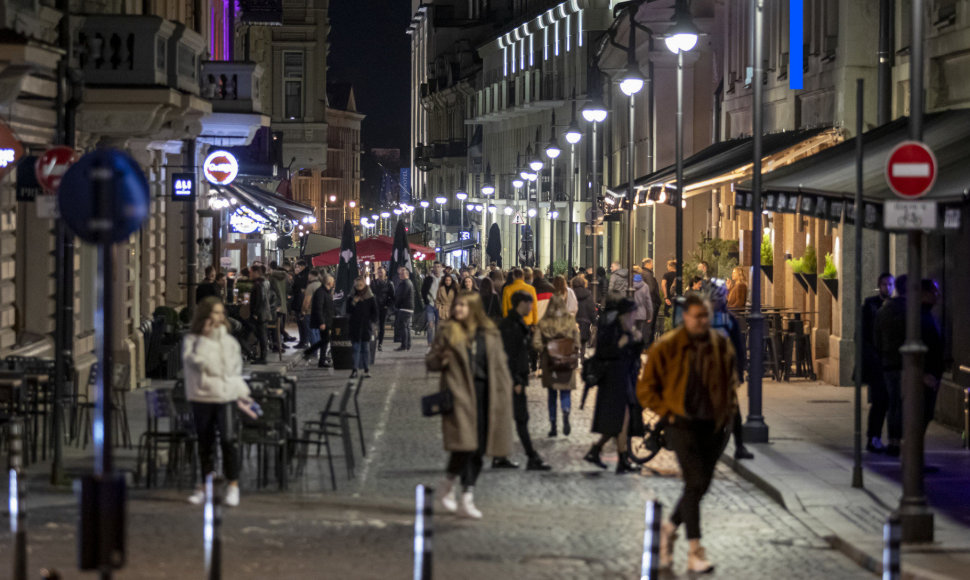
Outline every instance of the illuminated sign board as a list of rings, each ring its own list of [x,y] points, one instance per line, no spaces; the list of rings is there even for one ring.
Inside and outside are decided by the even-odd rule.
[[[230,216],[229,220],[230,230],[235,233],[244,234],[258,233],[271,224],[267,219],[245,206],[239,206]]]
[[[192,173],[175,173],[171,175],[170,187],[171,201],[191,201],[195,199],[196,195],[196,188],[195,175]]]
[[[229,152],[222,150],[217,150],[208,155],[203,164],[203,172],[206,180],[215,185],[229,185],[236,178],[239,168],[236,158]]]

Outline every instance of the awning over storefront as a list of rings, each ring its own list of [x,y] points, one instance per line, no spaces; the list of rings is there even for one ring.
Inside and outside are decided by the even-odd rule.
[[[763,179],[763,210],[796,213],[838,221],[844,212],[848,223],[854,223],[855,169],[855,138],[765,175]],[[970,193],[970,110],[956,110],[924,115],[924,142],[935,152],[938,168],[938,178],[932,190],[922,200],[939,202],[941,212],[966,202]],[[880,228],[882,207],[885,201],[897,199],[886,184],[885,169],[888,157],[894,147],[908,138],[908,119],[904,117],[864,133],[863,196],[865,203],[865,227]],[[751,210],[751,181],[737,186],[737,209]],[[940,220],[949,223],[953,226],[952,220]]]
[[[743,179],[752,164],[753,154],[753,139],[746,137],[713,144],[684,160],[685,197],[690,197],[692,192],[700,193],[710,187],[736,179]],[[772,160],[771,157],[797,147],[799,151],[791,151],[788,156],[794,157],[835,141],[836,133],[833,129],[815,128],[764,135],[762,145],[763,157],[768,165],[785,161],[784,159]],[[673,191],[676,187],[676,165],[671,165],[634,181],[638,194],[638,203],[645,202],[648,194],[657,202],[661,190]],[[625,196],[627,188],[625,183],[609,189],[617,196]]]
[[[361,240],[356,244],[358,262],[368,261],[373,262],[386,262],[391,260],[393,249],[393,239],[387,236],[378,236]],[[338,265],[340,249],[336,248],[313,257],[312,263],[314,267]],[[431,260],[435,258],[435,253],[434,249],[414,244],[409,244],[413,260]]]
[[[236,181],[226,188],[239,197],[246,200],[251,205],[259,205],[265,207],[273,207],[281,215],[297,221],[305,217],[315,216],[313,208],[286,198],[256,186]]]

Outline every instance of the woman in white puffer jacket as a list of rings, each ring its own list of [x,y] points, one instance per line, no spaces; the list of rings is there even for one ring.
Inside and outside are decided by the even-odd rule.
[[[237,407],[248,408],[252,403],[248,386],[242,377],[242,359],[240,346],[235,338],[229,334],[223,305],[218,298],[208,297],[196,306],[189,332],[183,340],[184,377],[187,397],[190,402],[199,443],[200,462],[203,482],[208,474],[215,471],[215,458],[217,437],[222,450],[223,474],[229,482],[226,498],[226,505],[235,506],[239,505],[239,455],[233,425],[234,412]],[[205,497],[200,485],[189,499],[190,503],[201,504]]]

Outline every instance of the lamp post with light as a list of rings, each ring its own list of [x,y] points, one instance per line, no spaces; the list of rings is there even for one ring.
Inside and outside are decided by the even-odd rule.
[[[391,213],[387,211],[380,212],[381,221],[378,235],[380,235],[387,232],[387,221],[390,217]]]
[[[571,273],[573,267],[574,245],[574,231],[575,227],[573,223],[574,217],[575,177],[575,167],[576,145],[582,140],[582,133],[579,129],[576,118],[576,111],[575,90],[573,95],[572,116],[571,122],[565,133],[565,137],[570,146],[570,165],[569,184],[568,211],[567,228],[568,226],[567,261],[567,273]]]
[[[639,69],[636,59],[636,41],[635,36],[636,26],[634,20],[636,8],[632,8],[630,14],[628,57],[627,68],[619,84],[621,91],[629,98],[629,137],[627,157],[627,174],[628,179],[627,198],[628,209],[627,218],[627,264],[628,272],[627,297],[632,300],[635,292],[634,287],[633,273],[635,244],[634,236],[635,228],[634,218],[635,204],[634,185],[635,177],[635,143],[634,139],[635,123],[635,96],[642,90],[645,80]]]
[[[439,246],[443,252],[444,244],[444,231],[443,218],[444,206],[448,201],[446,197],[442,196],[438,196],[435,200],[439,207]]]
[[[328,198],[331,203],[336,202],[336,195],[332,195],[324,198],[324,218],[323,229],[324,235],[328,235],[329,229],[328,230],[327,209],[328,209],[327,204]]]
[[[536,156],[531,159],[528,163],[532,171],[527,178],[529,181],[535,183],[535,193],[536,195],[534,209],[533,216],[537,218],[533,224],[532,231],[534,243],[534,267],[540,268],[539,255],[539,220],[538,218],[541,193],[541,177],[544,164],[539,156],[538,145],[538,128],[537,130],[537,147]],[[527,151],[527,158],[531,156],[531,149]]]
[[[550,275],[552,271],[552,266],[555,260],[555,247],[554,243],[556,224],[556,219],[559,213],[555,211],[556,194],[555,193],[555,172],[556,160],[561,154],[561,150],[558,144],[555,131],[555,112],[552,116],[550,140],[545,150],[545,154],[549,158],[550,168],[550,232],[549,251]]]
[[[484,270],[485,264],[485,247],[488,230],[490,226],[491,218],[488,214],[491,202],[491,197],[495,192],[494,178],[491,171],[490,164],[487,164],[483,184],[481,188],[484,203],[484,207],[482,219],[482,234],[480,239],[481,255],[481,265]]]
[[[593,271],[591,284],[594,303],[598,303],[598,288],[599,284],[598,277],[598,237],[595,230],[599,215],[599,188],[597,168],[597,126],[607,118],[607,111],[602,101],[599,75],[602,73],[595,69],[590,76],[592,81],[591,100],[583,107],[582,114],[585,120],[592,124],[592,178],[593,186],[591,210],[592,219],[591,230],[592,235]]]
[[[422,209],[422,220],[424,232],[424,241],[426,245],[428,243],[427,228],[427,209],[431,203],[427,200],[420,200],[419,204]]]
[[[348,205],[351,210],[353,210],[356,206],[356,202],[353,200],[349,200],[343,207],[343,217],[342,221],[346,222],[346,215]],[[351,212],[352,216],[353,212]]]

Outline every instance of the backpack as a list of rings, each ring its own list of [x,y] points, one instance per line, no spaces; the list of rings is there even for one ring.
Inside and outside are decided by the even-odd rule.
[[[550,369],[554,372],[565,372],[572,371],[578,368],[579,356],[577,346],[572,338],[564,337],[550,340],[546,345],[546,352],[548,356]]]

